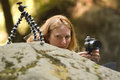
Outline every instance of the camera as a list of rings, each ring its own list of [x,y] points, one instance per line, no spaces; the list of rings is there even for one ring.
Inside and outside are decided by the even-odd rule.
[[[86,52],[87,50],[88,54],[92,54],[90,53],[94,50],[100,49],[102,45],[100,41],[99,41],[94,38],[89,37],[91,36],[87,36],[85,39],[85,44],[84,42],[85,50]]]

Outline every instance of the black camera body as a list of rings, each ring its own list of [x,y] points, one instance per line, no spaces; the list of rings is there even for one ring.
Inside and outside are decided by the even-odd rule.
[[[88,54],[92,54],[90,53],[94,50],[96,50],[101,48],[101,42],[97,40],[94,38],[90,38],[90,36],[87,36],[85,40],[84,47],[85,45],[85,50],[86,52],[87,50]]]

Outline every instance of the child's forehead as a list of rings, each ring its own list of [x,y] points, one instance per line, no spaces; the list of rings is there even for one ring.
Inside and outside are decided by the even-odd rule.
[[[56,28],[51,31],[51,33],[55,34],[59,34],[57,35],[62,34],[70,34],[71,32],[72,31],[68,28],[64,26],[62,26],[57,28]]]

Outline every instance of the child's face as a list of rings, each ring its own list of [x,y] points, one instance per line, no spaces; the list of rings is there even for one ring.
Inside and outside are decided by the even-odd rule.
[[[48,39],[50,44],[58,47],[61,48],[67,49],[70,43],[71,39],[71,30],[64,25],[61,26],[57,28],[52,30],[50,35],[49,39]]]

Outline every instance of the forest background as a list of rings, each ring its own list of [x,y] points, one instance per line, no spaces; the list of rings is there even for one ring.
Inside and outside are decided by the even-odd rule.
[[[116,63],[117,71],[120,71],[120,57],[119,59],[120,53],[120,9],[120,0],[0,0],[0,44],[1,46],[4,45],[7,40],[9,35],[10,35],[12,29],[18,20],[18,19],[20,16],[20,12],[18,9],[18,5],[15,4],[18,2],[22,2],[24,6],[25,4],[27,7],[25,10],[34,17],[34,19],[39,26],[40,26],[50,17],[54,15],[60,14],[65,16],[68,17],[74,26],[76,34],[77,34],[78,43],[80,47],[80,51],[83,48],[84,44],[84,40],[86,37],[88,35],[92,37],[94,37],[98,40],[100,40],[102,44],[102,48],[100,51],[101,58],[99,64],[103,64],[111,62],[115,62]],[[24,42],[26,41],[22,38],[30,33],[30,28],[26,21],[23,18],[21,22],[18,26],[18,31],[15,38],[14,37],[13,42]]]

